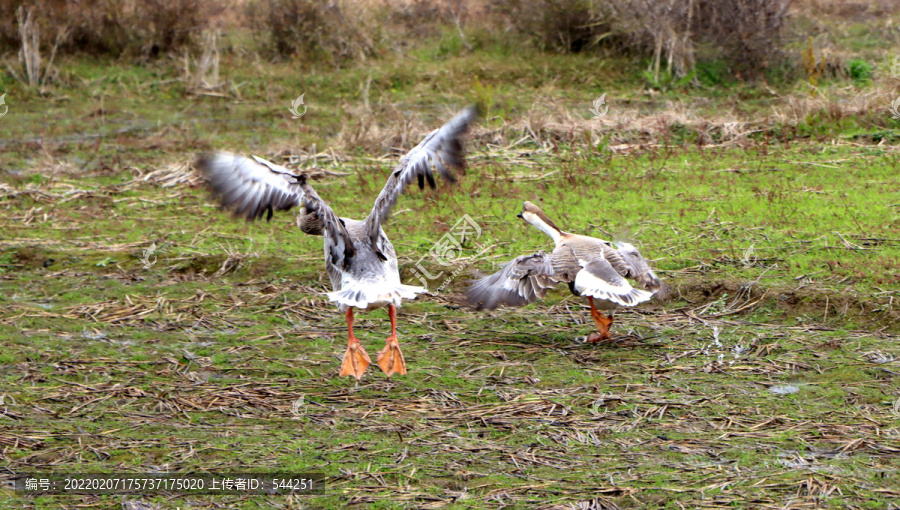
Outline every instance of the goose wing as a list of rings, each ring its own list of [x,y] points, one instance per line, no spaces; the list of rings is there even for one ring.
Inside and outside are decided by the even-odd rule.
[[[331,263],[337,266],[346,266],[355,252],[352,241],[342,221],[307,182],[306,174],[296,175],[285,168],[255,156],[251,158],[222,152],[202,155],[195,164],[206,175],[209,185],[223,207],[231,209],[235,215],[245,217],[248,221],[260,218],[265,214],[267,220],[271,219],[273,211],[288,210],[295,206],[304,206],[307,214],[315,213],[322,223],[325,235],[329,240]]]
[[[648,300],[653,296],[652,292],[633,288],[611,261],[601,257],[578,261],[582,268],[575,276],[573,288],[577,294],[587,297],[592,297],[609,301],[625,306],[632,306]]]
[[[619,242],[614,250],[609,250],[619,257],[623,261],[625,272],[619,271],[624,276],[635,279],[641,286],[647,289],[654,290],[662,289],[664,286],[650,266],[648,261],[639,252],[632,244]]]
[[[419,144],[403,157],[388,179],[365,222],[366,232],[374,247],[380,232],[381,225],[389,215],[391,209],[404,189],[416,178],[420,188],[424,188],[425,182],[431,187],[435,187],[435,179],[432,169],[432,165],[444,179],[453,182],[456,178],[450,173],[450,168],[463,169],[464,163],[462,142],[460,138],[477,116],[477,109],[469,106],[440,128],[433,131],[422,140]]]
[[[546,295],[546,289],[555,287],[558,282],[554,277],[554,270],[552,256],[541,251],[531,255],[520,256],[505,264],[501,270],[493,274],[475,281],[467,291],[467,302],[477,309],[494,309],[500,305],[515,306],[521,306],[532,302]]]
[[[231,209],[235,215],[244,217],[248,220],[255,220],[266,214],[266,219],[270,220],[274,211],[286,210],[301,205],[304,195],[299,178],[285,168],[254,156],[253,159],[225,152],[201,155],[195,164],[207,177],[207,182],[223,207]]]

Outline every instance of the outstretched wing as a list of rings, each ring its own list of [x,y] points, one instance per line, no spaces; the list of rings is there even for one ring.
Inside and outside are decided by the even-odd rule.
[[[352,241],[342,221],[306,181],[307,175],[295,175],[285,168],[255,156],[251,159],[228,153],[215,153],[202,155],[195,164],[207,175],[209,185],[217,196],[222,205],[249,220],[257,219],[267,212],[267,220],[271,218],[274,210],[287,210],[295,206],[304,206],[307,213],[314,213],[322,223],[325,235],[329,240],[331,263],[337,266],[346,267],[355,252]]]
[[[379,235],[381,225],[389,215],[400,194],[413,179],[417,179],[419,187],[423,188],[426,181],[431,188],[435,187],[435,180],[432,170],[432,165],[436,168],[444,179],[452,182],[456,180],[450,172],[450,168],[464,169],[463,147],[460,138],[477,116],[477,109],[469,106],[440,128],[433,131],[419,144],[403,157],[389,178],[365,221],[366,232],[373,247]]]
[[[673,288],[660,279],[649,265],[649,261],[643,257],[635,247],[627,243],[617,243],[617,252],[627,264],[629,269],[628,276],[635,279],[641,287],[654,293],[653,295],[654,299],[661,301],[667,300]]]
[[[496,273],[476,281],[467,291],[467,302],[477,309],[493,309],[500,305],[515,306],[521,306],[544,297],[548,288],[556,287],[557,281],[553,278],[554,274],[552,256],[543,252],[538,252],[531,255],[521,256],[505,264],[503,268]]]
[[[664,286],[655,273],[651,268],[648,261],[640,254],[637,248],[628,243],[618,242],[615,250],[608,250],[607,257],[613,262],[608,252],[612,252],[620,257],[626,265],[627,273],[620,272],[624,276],[635,279],[643,288],[655,291]]]
[[[250,159],[246,157],[224,152],[201,155],[195,164],[206,176],[210,187],[219,200],[222,206],[232,210],[235,215],[244,217],[248,220],[255,220],[266,214],[266,219],[270,220],[275,210],[288,210],[293,207],[301,205],[304,195],[301,183],[302,178],[293,174],[284,168],[259,158]]]

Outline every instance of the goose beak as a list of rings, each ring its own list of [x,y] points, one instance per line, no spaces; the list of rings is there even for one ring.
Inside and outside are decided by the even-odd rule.
[[[517,214],[517,217],[523,219],[524,219],[523,215],[521,212]]]

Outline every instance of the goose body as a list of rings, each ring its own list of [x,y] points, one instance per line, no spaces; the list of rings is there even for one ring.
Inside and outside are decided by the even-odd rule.
[[[366,310],[379,308],[390,305],[400,307],[403,299],[415,299],[416,295],[426,291],[425,287],[401,284],[396,253],[384,231],[379,227],[378,240],[379,249],[373,248],[366,233],[365,222],[346,218],[341,218],[356,252],[354,263],[346,267],[340,264],[334,264],[327,255],[332,248],[329,237],[325,239],[326,267],[333,290],[327,294],[328,298],[337,304],[342,313],[350,307]]]
[[[610,338],[609,327],[612,323],[612,312],[619,306],[634,306],[650,299],[663,285],[634,245],[626,243],[613,244],[602,239],[564,232],[536,206],[530,202],[525,202],[520,217],[552,238],[556,247],[550,253],[540,252],[515,258],[496,273],[476,281],[467,291],[467,301],[478,309],[493,309],[501,305],[521,306],[546,296],[546,290],[566,282],[573,294],[587,298],[591,308],[591,314],[600,335],[591,341]],[[641,288],[634,288],[627,280],[634,279]],[[607,318],[597,309],[611,310]]]
[[[222,152],[201,156],[196,165],[207,175],[208,184],[223,206],[251,221],[265,216],[270,220],[274,212],[299,207],[297,226],[304,233],[324,236],[325,266],[333,289],[327,295],[345,315],[348,325],[348,348],[343,360],[340,375],[352,375],[359,379],[372,361],[353,334],[353,308],[367,310],[388,306],[392,333],[378,357],[378,363],[388,376],[394,373],[406,374],[406,366],[396,335],[396,310],[404,299],[413,299],[426,288],[401,283],[395,250],[381,226],[404,189],[415,179],[422,189],[427,181],[430,187],[436,186],[433,168],[447,181],[456,181],[450,170],[464,168],[461,137],[477,116],[476,110],[470,107],[461,112],[443,126],[433,131],[403,157],[392,172],[368,216],[363,220],[339,217],[308,183],[306,174],[296,175],[285,168],[255,156],[251,158]]]

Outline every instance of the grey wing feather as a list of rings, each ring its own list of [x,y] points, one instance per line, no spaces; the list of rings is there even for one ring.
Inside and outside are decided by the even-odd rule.
[[[627,260],[624,254],[608,245],[604,244],[603,247],[603,257],[618,274],[624,277],[631,277],[633,270],[632,266],[629,260]]]
[[[532,255],[521,256],[509,262],[498,272],[474,282],[467,291],[467,302],[477,309],[493,309],[500,305],[515,306],[522,306],[546,295],[546,289],[554,287],[557,283],[554,277],[552,256],[540,251]]]
[[[274,211],[287,210],[295,206],[305,206],[305,214],[316,214],[331,242],[331,262],[336,266],[346,266],[355,253],[352,241],[342,222],[306,181],[307,175],[295,175],[283,167],[254,156],[253,159],[223,152],[201,155],[196,164],[206,175],[210,186],[223,206],[250,220],[256,219],[267,213],[267,219],[271,218]]]
[[[592,276],[607,283],[612,286],[617,287],[630,288],[630,285],[620,272],[614,266],[610,261],[600,258],[596,258],[589,261],[585,262],[583,270],[588,272]]]
[[[444,179],[453,182],[455,179],[449,168],[464,169],[463,147],[460,138],[478,115],[476,108],[469,106],[440,128],[433,131],[419,144],[403,157],[389,178],[365,221],[367,235],[374,247],[379,234],[381,225],[389,215],[391,209],[403,191],[414,179],[418,180],[419,187],[423,189],[426,179],[430,187],[435,187],[435,180],[432,170],[432,165],[436,168]]]
[[[616,250],[610,249],[606,254],[611,263],[613,262],[609,255],[618,256],[621,260],[628,272],[622,272],[619,267],[613,264],[622,275],[635,280],[644,288],[654,290],[660,289],[663,285],[655,273],[651,268],[648,261],[642,256],[636,248],[629,244],[623,244]]]
[[[552,277],[555,281],[568,283],[573,282],[578,272],[582,270],[582,267],[572,248],[566,245],[559,245],[552,253],[551,259],[553,270],[553,275]]]
[[[324,234],[328,241],[330,263],[335,266],[349,269],[350,263],[356,252],[352,239],[345,226],[344,221],[337,216],[327,203],[322,200],[311,186],[307,183],[304,175],[302,186],[304,193],[303,205],[307,213],[316,215],[324,230]]]
[[[287,210],[302,203],[304,195],[301,185],[301,177],[294,175],[286,169],[255,157],[256,161],[245,157],[223,152],[202,155],[195,164],[207,177],[208,184],[223,206],[232,210],[234,214],[250,220],[258,219],[267,213],[267,220],[271,219],[274,211]]]

